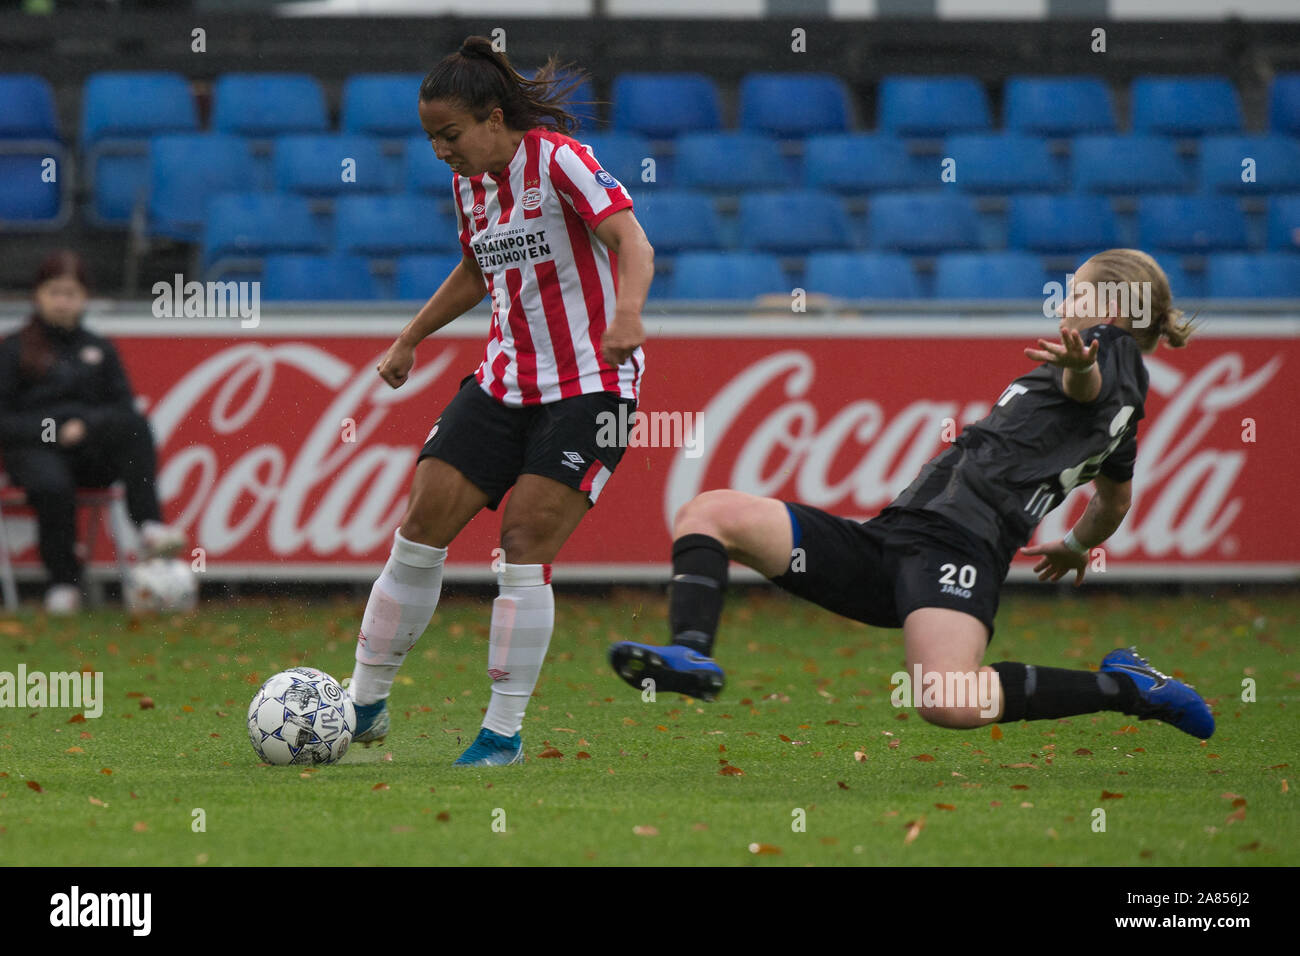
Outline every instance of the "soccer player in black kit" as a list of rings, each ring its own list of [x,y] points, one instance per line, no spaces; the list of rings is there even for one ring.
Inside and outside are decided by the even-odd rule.
[[[1212,736],[1215,722],[1206,703],[1193,688],[1157,671],[1131,649],[1113,650],[1094,673],[1006,661],[980,667],[993,632],[1000,587],[1017,550],[1040,557],[1034,569],[1042,581],[1056,581],[1072,571],[1081,584],[1089,552],[1117,530],[1130,505],[1138,421],[1142,419],[1148,379],[1142,356],[1165,340],[1172,348],[1185,345],[1192,329],[1172,306],[1168,280],[1154,258],[1138,250],[1112,248],[1081,265],[1062,305],[1059,341],[1041,340],[1024,354],[1042,365],[1008,385],[987,416],[965,428],[879,516],[861,523],[814,508],[730,490],[704,491],[675,515],[670,612],[671,646],[621,642],[609,648],[614,671],[638,689],[648,677],[660,689],[712,700],[723,687],[723,671],[711,657],[731,559],[755,569],[784,589],[855,621],[904,630],[907,673],[950,677],[947,688],[984,686],[990,693],[978,703],[960,693],[928,695],[916,705],[925,721],[963,730],[996,722],[1059,718],[1108,710],[1167,722],[1200,739]],[[1038,523],[1077,483],[1092,481],[1096,489],[1079,522],[1058,542],[1025,549]]]

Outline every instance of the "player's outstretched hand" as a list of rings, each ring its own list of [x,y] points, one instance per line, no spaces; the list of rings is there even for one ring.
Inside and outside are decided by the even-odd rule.
[[[378,373],[385,382],[395,389],[404,384],[414,363],[414,349],[400,340],[395,341],[377,367]]]
[[[1072,570],[1076,573],[1074,584],[1076,587],[1082,584],[1086,572],[1087,556],[1078,554],[1067,547],[1062,540],[1054,543],[1030,548],[1022,548],[1021,553],[1027,555],[1039,555],[1040,559],[1033,569],[1040,581],[1052,583],[1058,581]]]
[[[1068,369],[1079,371],[1089,368],[1095,361],[1099,348],[1099,342],[1095,338],[1085,349],[1079,331],[1063,327],[1060,331],[1060,343],[1038,338],[1039,349],[1028,348],[1024,349],[1026,357],[1038,362],[1044,362]]]

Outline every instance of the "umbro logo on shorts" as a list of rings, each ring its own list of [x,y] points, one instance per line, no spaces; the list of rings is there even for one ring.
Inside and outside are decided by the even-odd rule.
[[[586,462],[581,454],[569,451],[563,452],[564,458],[561,462],[561,464],[574,470],[581,470],[581,466]]]

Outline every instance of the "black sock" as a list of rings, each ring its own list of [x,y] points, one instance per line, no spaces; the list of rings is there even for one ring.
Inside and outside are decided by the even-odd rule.
[[[705,656],[711,656],[727,583],[729,558],[721,542],[705,534],[687,534],[676,540],[672,547],[673,574],[669,597],[669,614],[673,643],[691,646]]]
[[[1042,667],[1014,662],[999,662],[990,666],[999,674],[1003,695],[1003,715],[999,722],[1060,718],[1103,711],[1132,712],[1137,702],[1135,684],[1125,675]]]

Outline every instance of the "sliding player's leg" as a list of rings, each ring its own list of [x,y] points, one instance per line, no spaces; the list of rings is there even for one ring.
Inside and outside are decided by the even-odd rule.
[[[477,738],[455,762],[459,765],[494,766],[518,763],[524,755],[520,729],[549,646],[554,624],[554,598],[550,581],[551,564],[568,538],[592,505],[588,493],[539,474],[522,474],[506,504],[501,531],[502,562],[498,566],[499,595],[493,602],[487,672],[492,682],[490,701]]]
[[[794,534],[790,514],[784,502],[731,490],[717,490],[701,494],[682,507],[674,518],[672,555],[673,571],[669,595],[672,644],[665,646],[619,641],[610,648],[611,666],[626,682],[639,689],[683,693],[705,700],[715,699],[724,684],[724,673],[711,657],[727,584],[729,560],[735,560],[773,579],[790,568]]]
[[[356,662],[349,690],[358,713],[354,741],[369,745],[383,740],[390,728],[386,701],[401,663],[430,623],[439,599],[447,545],[479,510],[488,503],[488,495],[451,464],[428,456],[418,461],[404,520],[396,530],[389,559],[374,584],[363,617],[355,653]]]
[[[1194,736],[1207,739],[1214,731],[1214,720],[1205,702],[1191,687],[1157,672],[1130,650],[1116,650],[1106,657],[1099,672],[1046,667],[1006,661],[981,667],[989,630],[978,617],[948,608],[928,607],[909,612],[904,622],[907,686],[911,691],[902,702],[914,704],[920,716],[932,724],[957,729],[970,729],[997,722],[1063,718],[1111,710],[1146,719],[1161,719]]]

